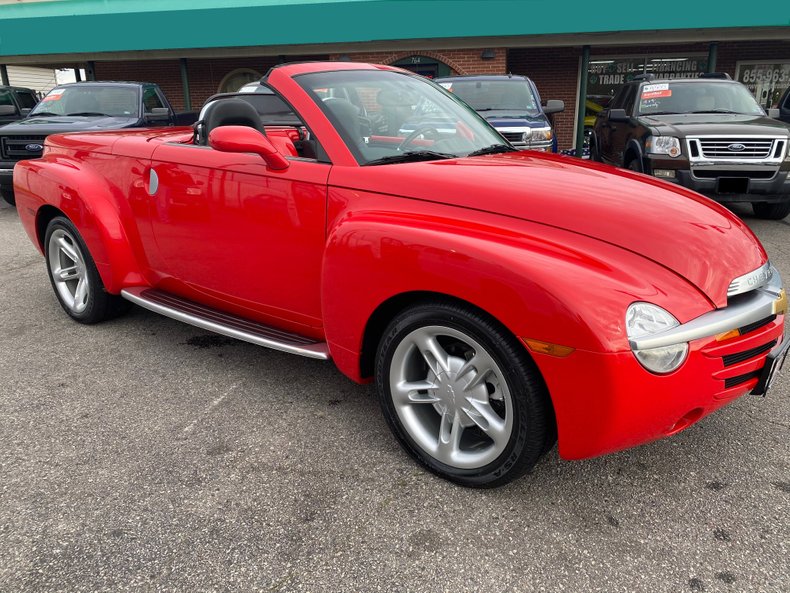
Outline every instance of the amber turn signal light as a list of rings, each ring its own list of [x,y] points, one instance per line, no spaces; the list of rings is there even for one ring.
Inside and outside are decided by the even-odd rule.
[[[786,290],[782,288],[779,298],[773,303],[773,310],[774,314],[778,315],[782,315],[786,313],[788,309],[788,302]]]
[[[540,353],[558,357],[565,357],[571,354],[574,350],[574,348],[530,339],[522,339],[532,352]]]

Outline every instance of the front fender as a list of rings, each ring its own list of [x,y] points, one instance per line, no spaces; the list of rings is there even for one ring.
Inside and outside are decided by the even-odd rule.
[[[39,223],[46,206],[51,206],[62,212],[79,230],[92,256],[107,291],[116,294],[125,286],[146,284],[145,280],[131,243],[137,238],[130,207],[120,188],[111,184],[107,177],[98,173],[91,164],[64,155],[50,154],[36,160],[19,162],[14,169],[14,185],[20,217],[26,231],[42,252],[45,228]],[[93,154],[90,159],[112,159],[117,157]]]
[[[624,328],[625,309],[635,300],[645,300],[669,308],[680,320],[694,318],[710,309],[710,303],[694,286],[670,271],[638,255],[588,237],[539,224],[476,211],[418,201],[333,189],[331,199],[344,203],[354,202],[353,211],[338,214],[329,233],[322,274],[322,301],[327,339],[339,368],[352,378],[360,379],[359,360],[367,322],[382,303],[407,292],[433,292],[466,301],[494,316],[516,336],[597,352],[616,352],[629,350]]]

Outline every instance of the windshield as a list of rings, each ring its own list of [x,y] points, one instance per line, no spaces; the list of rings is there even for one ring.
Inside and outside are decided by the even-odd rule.
[[[139,117],[140,106],[139,91],[135,86],[117,86],[79,85],[55,88],[31,111],[29,117],[39,115],[85,115],[123,117]]]
[[[539,113],[538,102],[529,84],[525,80],[519,79],[487,81],[473,80],[459,80],[440,82],[439,84],[460,98],[477,111],[516,111],[523,117],[527,115],[533,116]]]
[[[381,164],[416,158],[422,160],[463,156],[482,151],[505,151],[512,150],[507,142],[475,112],[433,83],[421,77],[388,71],[368,70],[327,72],[301,75],[294,78],[311,96],[329,118],[360,164]]]
[[[697,81],[693,82],[668,82],[642,85],[637,112],[642,115],[705,113],[731,113],[751,115],[765,115],[751,94],[743,85],[737,83],[705,82]]]

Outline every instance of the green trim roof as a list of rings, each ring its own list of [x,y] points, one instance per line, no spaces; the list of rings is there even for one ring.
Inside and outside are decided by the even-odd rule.
[[[18,56],[38,54],[85,54],[123,51],[322,44],[411,39],[436,39],[659,30],[790,26],[790,2],[773,3],[770,10],[743,7],[742,11],[723,9],[721,1],[664,0],[660,2],[642,2],[631,0],[584,1],[557,3],[544,0],[84,0],[53,0],[0,5],[0,56]]]

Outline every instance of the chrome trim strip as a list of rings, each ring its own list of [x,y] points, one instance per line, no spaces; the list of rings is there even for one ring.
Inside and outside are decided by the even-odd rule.
[[[740,301],[725,308],[715,310],[704,314],[699,317],[681,325],[660,333],[635,340],[628,340],[632,350],[642,350],[670,346],[689,342],[697,339],[714,336],[755,322],[774,314],[774,304],[780,296],[782,287],[782,281],[778,270],[771,265],[772,276],[767,285],[752,291]]]
[[[727,295],[729,297],[744,293],[761,287],[769,282],[773,274],[773,268],[769,262],[767,262],[759,268],[732,280],[728,288]]]
[[[267,338],[224,325],[186,313],[175,308],[165,306],[147,299],[142,294],[149,287],[134,287],[120,291],[122,297],[142,307],[165,316],[206,330],[268,348],[315,359],[328,360],[330,357],[326,343],[320,343],[305,345],[296,345]]]

